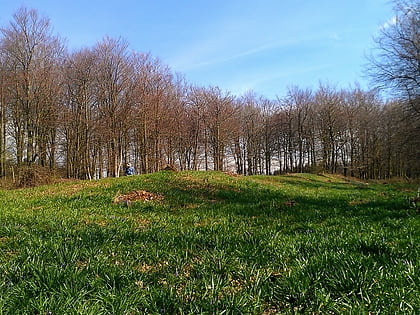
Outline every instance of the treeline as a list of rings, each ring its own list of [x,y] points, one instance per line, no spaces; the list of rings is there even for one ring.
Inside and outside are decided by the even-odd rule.
[[[419,158],[420,141],[418,120],[412,118],[403,101],[383,102],[374,91],[364,91],[357,86],[346,90],[340,90],[322,84],[314,91],[292,87],[284,98],[270,100],[250,92],[238,98],[217,87],[204,87],[192,86],[153,55],[131,51],[124,40],[107,37],[93,46],[70,52],[65,47],[62,40],[53,34],[48,19],[38,15],[36,11],[23,8],[16,12],[10,24],[1,28],[0,47],[0,176],[8,176],[11,169],[39,165],[45,168],[64,170],[68,177],[87,179],[106,176],[119,177],[126,163],[133,163],[138,173],[156,172],[169,164],[183,170],[228,170],[243,174],[264,174],[325,171],[363,178],[387,178],[395,176],[419,177],[420,173]]]

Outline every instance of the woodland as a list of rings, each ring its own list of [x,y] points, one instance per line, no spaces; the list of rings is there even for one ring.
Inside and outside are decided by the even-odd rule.
[[[22,7],[16,11],[9,23],[0,27],[0,177],[10,179],[34,169],[71,178],[88,179],[107,177],[120,177],[127,162],[133,164],[137,174],[156,172],[169,165],[180,170],[207,170],[228,171],[246,175],[303,172],[320,172],[335,173],[366,179],[384,179],[394,177],[418,178],[420,174],[420,54],[420,5],[418,1],[394,3],[398,22],[383,31],[375,40],[376,48],[372,53],[366,71],[374,83],[372,89],[364,90],[357,83],[344,90],[322,83],[314,90],[291,86],[285,96],[270,99],[250,91],[241,96],[236,96],[218,86],[200,86],[189,84],[180,73],[176,73],[152,54],[132,51],[128,42],[121,38],[105,37],[90,47],[69,51],[61,37],[55,34],[48,18],[39,15],[36,10]]]

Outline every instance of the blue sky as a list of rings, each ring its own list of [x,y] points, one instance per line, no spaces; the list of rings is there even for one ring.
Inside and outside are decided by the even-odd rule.
[[[393,18],[392,3],[388,0],[198,0],[121,0],[117,1],[81,0],[62,1],[58,0],[0,0],[0,26],[6,26],[12,18],[13,13],[21,6],[36,9],[41,15],[49,17],[55,33],[66,39],[68,48],[75,49],[93,45],[105,36],[122,37],[128,41],[132,50],[150,53],[159,58],[173,70],[184,75],[189,83],[201,86],[217,86],[238,96],[249,90],[270,98],[283,97],[290,86],[316,89],[321,82],[340,88],[347,88],[357,81],[364,88],[368,87],[367,79],[363,78],[363,65],[367,62],[365,57],[373,46],[373,38],[380,28]]]

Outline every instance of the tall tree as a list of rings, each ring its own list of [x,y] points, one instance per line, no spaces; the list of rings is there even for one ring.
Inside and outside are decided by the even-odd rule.
[[[264,170],[266,175],[270,175],[272,172],[272,161],[274,153],[274,149],[275,145],[274,144],[275,140],[274,127],[274,122],[273,115],[276,109],[275,107],[275,103],[267,99],[262,99],[261,103],[262,123],[262,144],[264,155]]]
[[[284,101],[291,112],[290,115],[292,116],[290,122],[292,124],[290,132],[292,137],[292,143],[296,146],[297,156],[297,160],[296,162],[297,166],[296,170],[302,173],[305,169],[305,165],[310,165],[310,154],[314,151],[310,149],[313,144],[310,140],[310,133],[309,128],[314,128],[314,126],[308,126],[308,123],[311,113],[313,98],[311,90],[303,90],[297,87],[291,87],[288,92],[286,99]]]
[[[95,144],[94,137],[96,116],[95,87],[95,65],[96,55],[89,49],[83,49],[68,56],[64,69],[64,89],[61,116],[61,128],[64,133],[65,137],[67,176],[84,179],[92,179],[95,167],[93,163],[95,156],[91,153]]]
[[[244,96],[239,99],[240,109],[239,115],[241,124],[241,128],[240,136],[235,142],[235,156],[238,173],[251,175],[260,173],[259,165],[262,158],[264,124],[264,120],[259,97],[251,91],[248,91]]]
[[[319,135],[319,139],[322,149],[322,165],[325,170],[334,173],[337,171],[340,148],[340,139],[345,129],[342,117],[342,96],[335,90],[328,86],[321,85],[315,95],[314,100],[317,106],[317,122]]]
[[[0,51],[0,177],[6,176],[6,148],[7,150],[6,133],[7,119],[6,115],[7,101],[7,92],[8,88],[7,83],[8,82],[7,73],[3,66],[4,60],[3,56]]]
[[[394,5],[395,16],[392,21],[385,24],[382,28],[380,33],[375,40],[376,44],[376,49],[370,59],[370,64],[368,71],[374,81],[379,87],[388,88],[399,97],[405,99],[411,111],[420,118],[420,0],[395,0]]]
[[[18,164],[21,164],[26,151],[26,160],[29,164],[34,161],[40,149],[45,151],[40,152],[42,156],[46,150],[43,146],[45,138],[40,137],[43,128],[42,124],[50,122],[50,120],[41,122],[40,118],[47,112],[51,112],[45,108],[52,105],[51,96],[56,94],[55,87],[56,82],[54,78],[57,62],[63,51],[63,46],[58,37],[53,35],[48,18],[40,17],[36,10],[29,10],[25,8],[21,8],[14,14],[9,26],[0,29],[2,36],[0,45],[5,59],[5,67],[13,76],[12,100],[11,119],[14,125],[14,137],[16,144],[16,155]]]
[[[172,81],[168,86],[167,99],[167,104],[166,108],[167,114],[165,115],[164,142],[165,140],[164,150],[167,164],[174,166],[177,162],[181,170],[191,169],[192,161],[191,140],[188,125],[187,99],[187,92],[189,87],[183,76],[179,74],[174,74]]]
[[[106,145],[107,159],[107,170],[108,176],[117,177],[119,176],[123,160],[124,137],[130,125],[128,119],[131,115],[130,102],[127,98],[129,87],[129,81],[130,68],[128,54],[128,44],[121,39],[115,39],[106,37],[95,46],[93,50],[96,56],[96,64],[95,81],[96,91],[95,96],[99,114],[98,127]]]
[[[204,141],[209,144],[211,150],[214,170],[218,170],[220,171],[224,169],[224,164],[226,149],[232,140],[232,135],[237,127],[235,117],[237,110],[235,106],[234,99],[229,93],[223,91],[217,87],[210,87],[205,90],[204,96],[206,109],[204,114],[207,128]]]
[[[163,64],[158,58],[154,58],[149,54],[141,54],[137,53],[132,56],[134,68],[133,76],[132,102],[134,106],[134,113],[135,121],[133,133],[134,137],[136,156],[139,161],[138,169],[143,173],[158,171],[162,167],[165,160],[164,153],[164,138],[171,132],[167,129],[172,126],[171,121],[172,112],[169,107],[177,103],[175,88],[172,83],[173,77],[168,67]]]

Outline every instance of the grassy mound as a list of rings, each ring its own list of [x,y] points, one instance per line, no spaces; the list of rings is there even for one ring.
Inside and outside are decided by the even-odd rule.
[[[350,181],[338,177],[303,174],[267,177],[262,176],[244,177],[216,172],[163,172],[154,174],[96,181],[78,181],[12,191],[0,191],[0,311],[5,314],[177,314],[199,313],[262,314],[289,313],[417,313],[420,305],[419,286],[420,218],[407,200],[418,187],[405,184],[385,184]],[[131,202],[115,202],[118,198]]]

